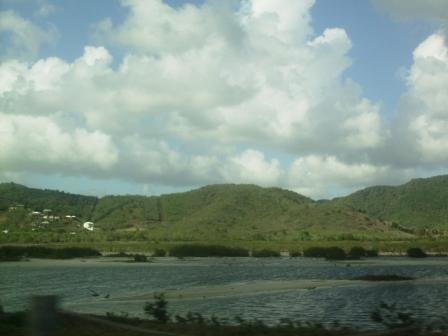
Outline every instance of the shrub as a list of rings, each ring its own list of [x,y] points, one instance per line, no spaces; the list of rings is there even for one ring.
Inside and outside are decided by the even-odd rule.
[[[370,250],[366,250],[366,256],[369,257],[378,257],[378,250],[372,249]]]
[[[166,256],[166,251],[162,249],[158,249],[154,250],[154,251],[152,256],[155,257],[162,257]]]
[[[148,259],[145,255],[135,254],[134,257],[134,262],[147,262],[148,260]]]
[[[106,255],[106,257],[115,258],[120,257],[124,258],[122,257],[132,257],[132,255],[122,251],[121,251],[117,253],[114,253]]]
[[[261,258],[266,257],[280,257],[280,253],[276,251],[264,249],[263,250],[253,251],[252,254],[253,257]]]
[[[351,248],[348,254],[348,257],[354,259],[359,259],[367,256],[367,252],[363,247],[357,246]]]
[[[407,256],[411,258],[422,258],[427,257],[427,255],[422,249],[417,247],[412,247],[414,248],[409,248],[407,251]]]
[[[304,257],[308,257],[321,258],[326,256],[326,253],[327,249],[323,247],[311,247],[309,248],[304,250],[303,255]]]
[[[167,311],[167,306],[168,302],[167,302],[163,293],[159,294],[155,294],[154,296],[155,302],[149,302],[145,303],[144,310],[146,314],[152,317],[157,321],[164,324],[168,322],[170,319],[169,315]]]
[[[302,256],[302,253],[299,251],[292,251],[289,253],[290,257],[294,257],[293,258]]]
[[[346,259],[347,256],[345,252],[342,248],[336,247],[330,247],[326,249],[325,258],[327,260],[342,260]]]
[[[370,317],[373,322],[381,324],[386,327],[390,329],[396,329],[414,327],[418,326],[420,323],[420,321],[416,320],[412,313],[404,312],[398,310],[396,304],[388,304],[382,301],[379,306],[370,314]]]
[[[174,247],[170,249],[170,256],[181,257],[245,257],[249,256],[248,250],[240,248],[233,248],[216,245],[180,245]]]

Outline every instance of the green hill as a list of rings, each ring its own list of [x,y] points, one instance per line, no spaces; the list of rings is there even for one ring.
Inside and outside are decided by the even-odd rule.
[[[336,205],[345,205],[374,217],[393,222],[395,227],[409,228],[414,229],[448,229],[448,175],[421,179],[415,179],[403,185],[394,187],[390,186],[377,186],[358,191],[346,197],[333,200],[332,203]]]
[[[76,215],[79,221],[93,221],[98,229],[109,232],[147,232],[149,236],[159,239],[172,240],[300,240],[313,238],[334,239],[350,239],[354,236],[363,237],[404,237],[408,235],[381,221],[359,212],[346,205],[332,202],[317,202],[296,193],[278,188],[263,188],[253,185],[213,185],[186,192],[153,197],[137,196],[108,196],[99,198],[76,195],[55,191],[33,189],[15,184],[0,184],[0,199],[3,205],[0,217],[0,225],[9,229],[36,227],[36,220],[30,215],[31,211],[51,209],[53,214],[62,218],[67,214]],[[57,225],[52,223],[41,229],[45,231],[53,227],[73,229],[67,222],[61,222]],[[9,211],[9,207],[15,204],[23,204],[26,210]],[[21,216],[10,219],[19,212]]]
[[[54,212],[70,214],[85,218],[91,216],[93,210],[98,200],[96,197],[86,196],[67,193],[59,191],[30,188],[14,183],[2,183],[0,186],[0,210],[5,210],[12,205],[23,204],[26,208],[35,210],[52,209]]]

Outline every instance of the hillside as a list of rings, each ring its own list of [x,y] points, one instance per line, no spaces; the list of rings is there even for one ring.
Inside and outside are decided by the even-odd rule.
[[[358,191],[346,197],[333,200],[332,203],[336,205],[345,205],[374,217],[397,223],[394,226],[400,226],[404,228],[426,229],[448,229],[448,175],[421,179],[415,179],[403,185],[394,187],[390,186],[377,186]]]
[[[138,196],[108,196],[101,198],[73,195],[55,191],[33,189],[13,184],[2,184],[0,188],[0,198],[3,202],[3,221],[0,214],[0,226],[13,230],[20,226],[22,230],[33,225],[33,220],[28,213],[32,210],[52,209],[52,213],[61,217],[67,214],[74,214],[80,222],[89,220],[94,222],[96,227],[105,231],[124,232],[145,231],[155,238],[174,240],[215,240],[219,239],[242,240],[301,240],[316,237],[336,239],[343,239],[349,235],[364,237],[406,236],[407,235],[380,221],[340,204],[316,202],[296,193],[278,188],[263,188],[253,185],[213,185],[187,192],[152,197]],[[73,230],[73,224],[58,221],[58,225],[50,223],[43,228],[38,225],[39,229],[44,231],[56,226],[60,229],[65,226],[69,230]],[[9,206],[22,203],[27,210],[8,211]],[[21,220],[11,221],[11,215],[22,213]]]

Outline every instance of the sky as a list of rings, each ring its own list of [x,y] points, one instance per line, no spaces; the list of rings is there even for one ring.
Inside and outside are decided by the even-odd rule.
[[[286,188],[316,199],[337,197],[371,185],[397,185],[414,178],[448,173],[448,0],[238,0],[0,0],[0,182],[12,181],[30,186],[92,195],[121,194],[155,195],[188,190],[214,183],[249,183]]]

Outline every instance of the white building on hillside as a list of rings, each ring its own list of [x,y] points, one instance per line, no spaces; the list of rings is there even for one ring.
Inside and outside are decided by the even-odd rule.
[[[94,223],[92,222],[85,222],[83,225],[84,229],[91,231],[95,230],[94,229]]]

